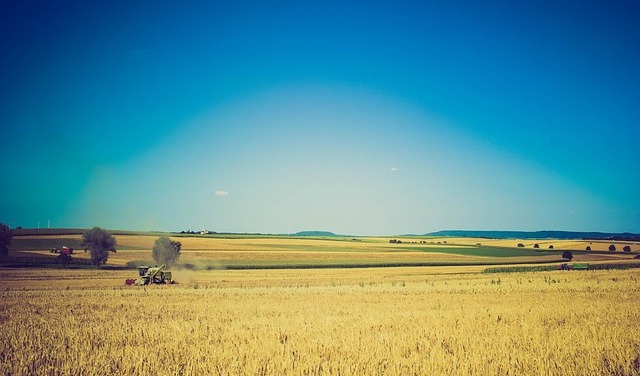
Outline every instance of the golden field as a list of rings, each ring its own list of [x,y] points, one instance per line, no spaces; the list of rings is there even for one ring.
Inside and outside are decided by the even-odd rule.
[[[124,279],[136,277],[136,270],[123,268],[128,265],[153,262],[150,253],[157,235],[116,235],[118,252],[110,255],[106,268],[98,269],[77,264],[65,268],[45,263],[26,267],[18,262],[56,260],[49,248],[64,245],[79,247],[81,235],[17,236],[8,255],[14,264],[0,267],[0,369],[6,375],[132,375],[155,374],[188,375],[640,375],[640,332],[635,328],[640,318],[640,269],[501,273],[482,274],[487,266],[505,265],[560,264],[562,249],[580,250],[591,244],[594,253],[574,252],[574,262],[633,264],[638,244],[616,242],[617,252],[606,252],[609,243],[562,240],[539,241],[540,249],[534,252],[532,241],[454,238],[402,238],[402,244],[389,244],[389,238],[299,238],[239,236],[171,237],[183,243],[179,266],[172,270],[177,284],[140,287],[124,286]],[[379,264],[419,265],[423,262],[440,266],[370,267]],[[85,261],[90,256],[77,248],[72,258]],[[625,244],[632,245],[631,255],[620,252]],[[248,270],[229,270],[229,266],[247,266]],[[297,265],[315,267],[297,270]]]
[[[7,375],[110,375],[114,374],[225,375],[632,375],[640,375],[640,338],[637,327],[640,317],[640,274],[638,269],[622,271],[558,271],[531,273],[481,274],[462,268],[407,267],[393,268],[298,270],[239,270],[175,272],[180,284],[143,287],[125,287],[122,282],[136,271],[37,269],[0,269],[0,369]]]

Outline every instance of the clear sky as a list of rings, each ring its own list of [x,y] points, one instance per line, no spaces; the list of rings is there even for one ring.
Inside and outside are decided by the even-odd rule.
[[[91,227],[138,230],[199,230],[284,233],[305,230],[323,230],[356,235],[422,233],[444,229],[620,231],[640,232],[640,2],[608,1],[367,1],[360,2],[304,1],[226,2],[204,1],[24,1],[0,1],[0,221],[15,227]]]

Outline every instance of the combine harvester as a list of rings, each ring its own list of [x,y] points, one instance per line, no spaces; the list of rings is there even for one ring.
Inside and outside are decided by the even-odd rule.
[[[152,267],[148,266],[139,266],[138,269],[139,274],[139,278],[135,279],[126,279],[125,282],[126,285],[131,285],[142,286],[150,284],[171,284],[175,283],[172,278],[172,272],[164,270],[165,265]]]

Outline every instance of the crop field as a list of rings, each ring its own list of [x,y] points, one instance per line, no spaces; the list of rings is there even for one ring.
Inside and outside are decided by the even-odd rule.
[[[476,375],[516,374],[521,375],[640,375],[640,338],[638,334],[640,279],[638,269],[622,271],[557,271],[538,273],[485,274],[477,273],[460,274],[453,268],[406,267],[392,268],[297,270],[235,270],[178,272],[179,284],[129,288],[121,284],[133,271],[0,268],[0,367],[6,375],[210,374],[231,375],[300,375],[307,374],[378,375],[421,375],[425,374]]]
[[[456,239],[404,239],[392,245],[387,238],[186,237],[175,237],[184,244],[179,266],[172,269],[176,285],[124,286],[124,279],[136,277],[136,270],[126,266],[152,262],[151,251],[156,235],[117,235],[118,250],[101,269],[80,264],[62,266],[46,263],[56,258],[48,249],[64,245],[76,247],[75,260],[89,259],[79,247],[79,234],[15,237],[7,261],[0,265],[0,368],[7,375],[217,374],[225,375],[640,375],[640,307],[637,297],[640,292],[640,269],[524,272],[482,272],[493,266],[510,265],[513,270],[538,265],[553,268],[562,262],[560,250],[533,249],[533,243],[517,248],[518,240]],[[636,264],[637,244],[630,253],[601,251],[577,252],[584,244],[577,241],[553,241],[554,248],[576,250],[574,260],[594,264]]]
[[[389,243],[390,238],[352,238],[344,237],[312,238],[249,236],[174,236],[183,245],[180,263],[191,268],[215,270],[232,268],[333,267],[386,266],[472,265],[533,264],[560,262],[563,250],[575,250],[575,261],[600,262],[617,262],[635,256],[640,249],[639,245],[632,243],[615,242],[617,249],[621,250],[626,245],[631,245],[633,252],[627,255],[622,252],[606,252],[610,243],[566,240],[527,241],[524,247],[517,247],[518,240],[454,238],[405,238],[401,243],[393,244]],[[75,263],[88,263],[89,256],[80,249],[81,235],[66,234],[62,235],[35,235],[14,237],[10,254],[17,262],[54,263],[56,255],[49,252],[51,248],[65,245],[76,248],[73,258]],[[108,265],[123,267],[153,263],[150,251],[157,236],[146,235],[116,235],[118,252],[109,256]],[[585,252],[586,245],[591,245],[593,252]],[[539,244],[539,248],[533,248],[534,244]],[[549,245],[553,245],[555,249],[548,249]]]

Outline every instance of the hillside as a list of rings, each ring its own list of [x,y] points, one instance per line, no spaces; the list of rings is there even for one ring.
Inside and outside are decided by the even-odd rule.
[[[536,231],[532,232],[524,231],[485,231],[463,230],[444,230],[425,234],[425,236],[446,237],[468,237],[483,238],[506,239],[600,239],[632,241],[640,241],[640,234],[628,233],[583,232],[559,231]]]
[[[294,234],[292,235],[297,236],[311,236],[326,237],[330,237],[337,236],[336,234],[331,232],[325,231],[301,231]]]

